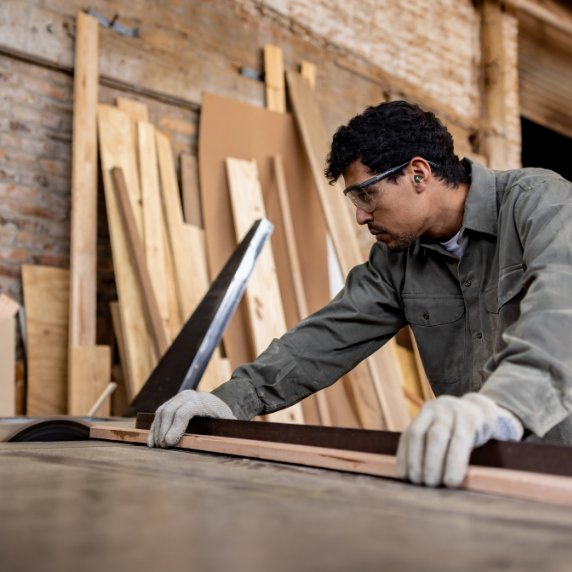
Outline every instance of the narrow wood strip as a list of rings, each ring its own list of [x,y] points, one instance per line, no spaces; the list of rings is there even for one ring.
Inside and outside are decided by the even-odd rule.
[[[105,388],[101,394],[97,399],[92,407],[87,414],[90,417],[97,415],[97,414],[104,404],[105,401],[108,400],[117,388],[119,386],[114,382],[110,382]],[[108,415],[108,413],[102,412],[101,415],[103,416]],[[107,404],[108,411],[111,405]]]
[[[282,336],[287,329],[275,267],[272,245],[268,242],[260,254],[255,268],[249,280],[245,295],[247,302],[248,311],[255,352],[257,356],[266,349],[273,339]],[[256,162],[227,158],[226,163],[237,243],[241,240],[255,220],[266,217]],[[274,413],[271,419],[303,423],[302,407],[298,404],[287,409]]]
[[[136,228],[135,219],[131,207],[122,169],[115,166],[111,171],[112,178],[124,224],[127,234],[128,242],[143,295],[143,305],[150,330],[152,334],[151,338],[155,346],[157,355],[161,356],[165,353],[169,346],[160,311],[158,307],[141,240]]]
[[[354,224],[339,182],[332,189],[324,177],[322,171],[322,164],[329,151],[328,139],[316,99],[309,86],[308,82],[295,72],[287,72],[287,80],[295,115],[305,148],[328,228],[331,235],[343,275],[347,275],[353,267],[363,262],[354,228]],[[402,429],[409,421],[397,359],[394,353],[394,346],[387,344],[365,362],[379,398],[388,429]]]
[[[69,345],[96,345],[96,266],[97,244],[97,123],[98,75],[98,20],[80,11],[77,16],[77,27],[75,53],[74,88],[71,207]],[[81,384],[81,380],[70,378],[70,384]]]
[[[177,444],[177,448],[267,460],[396,479],[397,475],[395,456],[309,446],[247,440],[234,438],[205,436],[185,434]],[[460,489],[476,491],[557,504],[561,506],[572,506],[572,478],[503,469],[470,466]],[[146,443],[149,430],[135,429],[115,429],[106,427],[92,426],[90,430],[90,438],[133,443]]]
[[[300,73],[303,77],[307,79],[312,90],[315,90],[316,82],[316,74],[317,70],[315,64],[307,61],[302,61],[300,68]]]
[[[164,239],[164,220],[161,202],[157,156],[155,141],[155,128],[151,124],[144,121],[138,121],[137,126],[138,153],[140,169],[143,224],[144,253],[163,328],[169,340],[172,341],[169,307],[169,293],[167,269],[165,257],[165,251],[168,247]]]
[[[282,49],[277,46],[268,44],[264,46],[265,84],[266,82],[266,105],[269,110],[284,113],[286,110],[286,99],[283,56]]]
[[[180,154],[181,166],[182,194],[184,216],[185,222],[191,224],[200,228],[204,228],[198,178],[198,169],[196,157],[187,153]]]

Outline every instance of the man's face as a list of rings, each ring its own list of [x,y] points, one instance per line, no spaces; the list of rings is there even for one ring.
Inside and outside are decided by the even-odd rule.
[[[426,231],[428,222],[427,215],[425,193],[420,193],[413,182],[413,174],[410,166],[406,166],[404,175],[400,176],[395,183],[384,179],[371,185],[364,189],[369,195],[369,206],[362,208],[356,206],[356,219],[359,225],[367,225],[369,230],[377,240],[385,243],[390,250],[398,252],[405,250]],[[343,174],[346,187],[363,182],[375,175],[358,160],[352,163]]]

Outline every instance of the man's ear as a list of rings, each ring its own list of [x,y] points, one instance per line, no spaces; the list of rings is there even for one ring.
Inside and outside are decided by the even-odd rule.
[[[422,191],[425,185],[431,177],[431,169],[429,164],[426,160],[421,157],[416,156],[411,161],[411,170],[413,181],[412,181],[418,192]]]

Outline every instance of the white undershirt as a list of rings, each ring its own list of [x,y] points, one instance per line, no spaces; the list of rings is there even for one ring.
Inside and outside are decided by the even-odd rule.
[[[460,230],[459,232],[452,237],[452,238],[445,242],[440,243],[445,249],[456,257],[460,259],[463,253],[462,248],[459,244]]]

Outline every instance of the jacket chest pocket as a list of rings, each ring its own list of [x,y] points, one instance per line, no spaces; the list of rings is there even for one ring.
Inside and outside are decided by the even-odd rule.
[[[410,297],[404,296],[403,300],[405,316],[415,335],[422,361],[428,378],[432,385],[457,383],[464,377],[465,363],[465,308],[462,296],[443,298]]]

